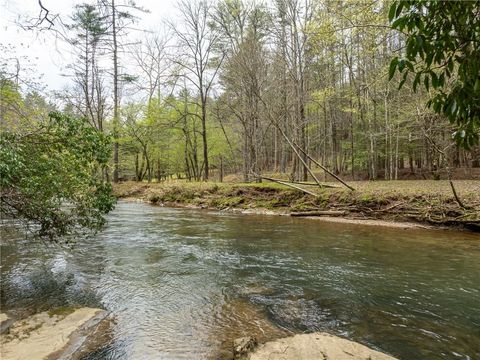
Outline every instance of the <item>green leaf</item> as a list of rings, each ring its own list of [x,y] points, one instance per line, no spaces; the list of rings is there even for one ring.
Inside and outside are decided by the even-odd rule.
[[[414,58],[416,55],[415,49],[416,45],[416,41],[415,38],[410,38],[407,40],[406,53],[408,58]]]
[[[438,78],[435,72],[431,71],[430,73],[432,81],[431,83],[432,83],[433,88],[438,88]]]
[[[398,89],[399,91],[402,88],[406,81],[408,76],[408,72],[405,72],[403,76],[403,78],[400,83]]]
[[[398,17],[400,16],[398,15],[400,15],[403,8],[404,3],[401,1],[400,1],[396,10],[395,16]]]
[[[439,87],[443,87],[445,84],[445,74],[443,73],[442,72],[438,80]]]
[[[398,57],[396,57],[390,62],[389,71],[389,79],[390,81],[393,77],[398,63]]]
[[[428,52],[425,60],[427,67],[430,67],[433,61],[433,60],[435,53],[433,51],[429,51],[431,52]]]
[[[474,92],[480,92],[480,78],[476,78],[478,79],[475,81],[474,89]]]
[[[414,71],[414,67],[412,63],[410,61],[406,61],[405,64],[406,64],[408,69],[413,72]]]
[[[401,30],[405,27],[406,19],[404,18],[398,18],[392,23],[391,27],[395,29],[397,29],[397,28]]]
[[[428,74],[425,74],[424,81],[424,85],[428,93],[429,89],[429,78]]]
[[[448,60],[447,66],[450,73],[454,70],[453,69],[454,65],[453,60],[451,56]]]
[[[415,37],[419,48],[423,48],[423,40],[422,36],[418,35]]]
[[[392,22],[395,17],[397,6],[396,0],[395,3],[394,1],[390,7],[388,17],[389,21]]]
[[[413,84],[413,88],[414,92],[416,92],[418,84],[420,83],[421,75],[421,73],[417,73],[414,79]]]

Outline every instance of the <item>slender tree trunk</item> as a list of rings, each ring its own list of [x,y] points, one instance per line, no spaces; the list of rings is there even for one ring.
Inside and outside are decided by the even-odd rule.
[[[222,182],[223,182],[224,171],[223,164],[223,156],[220,156],[220,162],[219,181]]]
[[[157,158],[157,182],[161,182],[162,178],[161,173],[161,167],[160,158]]]
[[[202,97],[201,101],[202,101],[201,105],[202,109],[201,108],[202,114],[201,118],[202,126],[202,133],[203,149],[204,171],[203,181],[208,181],[209,177],[209,165],[208,156],[207,133],[206,125],[207,111],[207,101],[206,97],[202,92],[201,97]]]
[[[113,132],[114,142],[114,167],[113,180],[116,184],[119,180],[119,115],[118,72],[117,35],[116,11],[115,0],[112,0],[112,17],[113,51],[113,84],[114,106]]]
[[[399,125],[397,125],[396,137],[395,156],[395,180],[398,180],[399,159]]]

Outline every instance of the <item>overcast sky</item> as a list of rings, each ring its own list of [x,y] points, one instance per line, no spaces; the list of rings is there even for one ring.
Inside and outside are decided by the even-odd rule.
[[[38,72],[43,74],[42,82],[47,85],[47,90],[61,90],[68,82],[68,78],[61,75],[64,70],[64,66],[72,61],[67,51],[62,52],[66,45],[56,40],[54,33],[48,32],[41,34],[31,31],[24,30],[17,24],[21,19],[26,17],[37,18],[40,10],[37,0],[0,0],[0,43],[4,45],[13,45],[17,56],[27,55],[32,60]],[[162,28],[162,20],[170,19],[176,15],[176,0],[136,0],[137,5],[149,10],[150,12],[141,15],[140,28],[148,30],[157,30]],[[53,13],[58,13],[66,21],[72,13],[74,5],[89,1],[81,0],[42,0],[42,4]],[[1,53],[0,58],[9,56]]]

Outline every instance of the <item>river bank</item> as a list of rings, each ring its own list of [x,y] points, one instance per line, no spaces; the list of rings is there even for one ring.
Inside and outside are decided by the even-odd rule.
[[[356,190],[352,191],[344,188],[327,188],[315,190],[316,196],[310,195],[283,185],[274,183],[195,183],[183,182],[149,183],[126,182],[114,185],[114,192],[118,198],[144,201],[156,205],[201,208],[247,213],[310,217],[319,220],[405,228],[420,227],[462,228],[480,232],[480,182],[475,180],[462,180],[455,183],[464,208],[459,205],[454,196],[447,181],[411,181],[357,182],[353,183]]]

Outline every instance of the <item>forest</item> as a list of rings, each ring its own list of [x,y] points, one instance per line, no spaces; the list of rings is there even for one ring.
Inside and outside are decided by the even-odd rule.
[[[451,139],[458,128],[445,115],[427,106],[428,99],[438,90],[426,80],[414,90],[410,84],[413,78],[406,79],[391,66],[393,60],[409,55],[407,32],[392,27],[389,17],[392,1],[281,0],[268,2],[232,0],[177,2],[177,19],[161,19],[161,32],[142,28],[142,18],[149,10],[134,4],[104,0],[76,5],[61,23],[48,15],[24,26],[43,30],[48,27],[70,52],[72,62],[65,65],[69,85],[64,90],[46,95],[33,85],[36,69],[29,68],[25,59],[15,58],[12,46],[3,45],[1,112],[4,125],[20,115],[29,123],[54,110],[73,117],[86,119],[93,128],[112,140],[112,157],[102,168],[102,178],[116,182],[124,180],[159,181],[167,179],[209,180],[222,181],[225,176],[240,181],[256,181],[261,174],[276,174],[297,181],[307,181],[310,169],[317,171],[323,180],[332,179],[316,165],[350,180],[440,179],[452,175],[468,179],[480,165],[480,148],[473,143],[465,148]],[[444,87],[454,88],[454,81],[444,81]],[[409,82],[399,88],[402,78]]]

